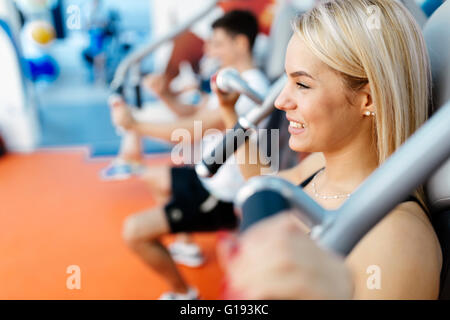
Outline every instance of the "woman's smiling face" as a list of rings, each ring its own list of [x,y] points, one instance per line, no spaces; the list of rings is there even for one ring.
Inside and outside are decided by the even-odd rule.
[[[285,111],[287,118],[290,122],[289,130],[291,134],[289,145],[292,150],[300,152],[330,152],[340,149],[352,141],[355,136],[368,129],[363,119],[362,106],[364,95],[355,94],[345,86],[343,77],[315,56],[306,46],[299,36],[294,34],[289,43],[286,54],[285,67],[288,80],[286,85],[275,102],[277,108]]]

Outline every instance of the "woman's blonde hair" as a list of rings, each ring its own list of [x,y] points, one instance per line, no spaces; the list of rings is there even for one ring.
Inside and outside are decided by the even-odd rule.
[[[393,0],[332,0],[319,2],[311,11],[297,17],[293,25],[295,32],[321,61],[342,75],[346,86],[355,92],[360,89],[369,82],[376,114],[373,128],[379,166],[427,120],[431,91],[431,75],[427,50],[420,28],[411,14],[403,5]],[[421,187],[416,192],[416,196],[425,204],[424,194]]]

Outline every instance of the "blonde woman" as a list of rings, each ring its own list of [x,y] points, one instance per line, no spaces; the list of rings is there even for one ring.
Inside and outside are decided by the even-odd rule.
[[[308,194],[326,209],[335,209],[342,205],[357,187],[426,121],[430,94],[430,77],[429,62],[422,34],[414,19],[403,5],[391,0],[337,0],[322,2],[294,22],[294,33],[287,48],[285,66],[288,81],[276,102],[276,107],[284,111],[290,123],[290,146],[294,151],[314,153],[297,167],[279,175],[301,186]],[[422,190],[417,190],[409,198],[402,202],[364,237],[345,260],[352,275],[353,288],[349,296],[327,294],[326,276],[328,270],[328,280],[334,276],[332,267],[311,264],[305,267],[305,256],[293,240],[302,228],[290,215],[283,215],[284,223],[264,224],[242,239],[239,254],[233,258],[228,267],[232,290],[239,292],[243,297],[258,298],[322,298],[349,297],[357,299],[437,299],[439,290],[439,282],[442,259],[440,246],[428,217]],[[231,100],[221,96],[222,110],[230,126],[235,119]],[[318,279],[323,279],[322,286],[309,287],[314,294],[307,295],[308,285]],[[301,278],[300,265],[309,276]],[[341,268],[335,276],[345,275]]]

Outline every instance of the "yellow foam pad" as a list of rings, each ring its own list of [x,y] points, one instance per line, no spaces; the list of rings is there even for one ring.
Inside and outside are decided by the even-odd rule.
[[[37,26],[31,31],[31,35],[33,39],[34,40],[38,43],[42,45],[45,45],[49,43],[55,38],[55,34],[54,30],[44,26]]]

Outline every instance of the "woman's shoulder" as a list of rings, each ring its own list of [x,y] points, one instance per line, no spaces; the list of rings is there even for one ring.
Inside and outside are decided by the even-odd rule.
[[[431,224],[418,204],[413,202],[404,202],[399,205],[381,221],[368,233],[363,238],[349,255],[347,261],[355,273],[357,286],[356,294],[360,298],[368,298],[427,299],[437,298],[439,289],[440,272],[442,264],[442,252],[436,235]],[[383,285],[380,290],[367,290],[368,272],[369,266],[376,266],[380,273]]]
[[[290,169],[279,172],[278,176],[296,185],[298,185],[313,175],[319,170],[325,166],[325,159],[322,153],[312,153],[305,158],[296,166]]]

